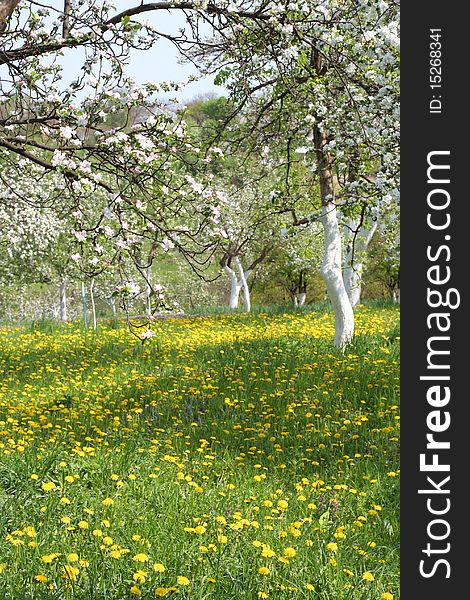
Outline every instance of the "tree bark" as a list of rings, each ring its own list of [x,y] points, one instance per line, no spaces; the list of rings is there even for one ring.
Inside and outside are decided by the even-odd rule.
[[[94,289],[95,280],[93,278],[90,285],[90,299],[91,303],[92,315],[93,330],[96,330],[97,326],[96,310],[95,306],[94,295],[93,291]]]
[[[247,280],[250,274],[251,274],[251,270],[249,270],[245,273],[241,264],[239,257],[235,257],[234,260],[238,270],[243,291],[244,301],[246,313],[251,311],[251,303],[250,292]]]
[[[19,3],[19,0],[0,0],[0,33],[2,33],[6,30],[9,21],[14,10]]]
[[[87,309],[86,292],[85,284],[83,281],[81,284],[81,292],[83,309],[84,323],[85,330],[88,330],[88,313]]]
[[[147,316],[151,316],[152,312],[151,303],[151,294],[152,290],[151,283],[151,270],[150,266],[146,268],[146,310]]]
[[[67,321],[67,297],[66,293],[67,289],[67,280],[64,278],[61,282],[59,287],[60,309],[59,316],[61,321]]]
[[[70,29],[70,21],[71,7],[72,1],[70,0],[64,0],[64,7],[63,26],[62,38],[66,39],[69,37]]]
[[[357,306],[360,302],[362,289],[362,284],[363,262],[370,243],[378,225],[377,219],[368,228],[364,223],[359,229],[356,234],[353,234],[345,256],[343,277],[347,293],[352,306],[353,307]],[[352,231],[356,230],[360,223],[350,223]]]
[[[224,272],[229,276],[231,284],[229,306],[229,308],[234,309],[238,308],[239,298],[240,292],[242,287],[241,283],[238,279],[236,272],[230,267],[228,265],[224,265],[223,268]]]
[[[333,171],[330,158],[323,149],[328,140],[326,134],[316,126],[314,132],[314,137],[320,177],[320,189],[322,205],[322,211],[320,219],[324,229],[324,255],[320,272],[325,282],[328,294],[333,307],[335,322],[335,329],[334,346],[344,348],[352,339],[354,332],[354,314],[344,283],[342,275],[342,254],[341,249],[342,243],[336,205],[334,201]]]

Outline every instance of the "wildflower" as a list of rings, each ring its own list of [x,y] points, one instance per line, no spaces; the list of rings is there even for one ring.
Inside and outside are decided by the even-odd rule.
[[[284,549],[284,554],[286,557],[291,558],[295,557],[297,553],[295,549],[291,547],[289,547]]]
[[[269,568],[264,566],[260,566],[258,570],[259,574],[264,575],[268,575],[270,572]]]
[[[261,554],[262,557],[269,558],[274,557],[276,553],[268,546],[270,545],[264,545]]]
[[[78,527],[82,530],[84,530],[88,528],[89,526],[88,522],[84,520],[82,520],[78,522]]]
[[[60,554],[58,553],[53,553],[51,554],[42,556],[41,559],[43,562],[47,564],[52,562],[52,561],[60,556]]]
[[[155,591],[155,595],[158,597],[163,597],[167,595],[171,591],[170,588],[158,587]]]
[[[199,525],[194,528],[194,533],[201,535],[206,532],[206,527],[202,525]]]
[[[142,593],[139,587],[135,586],[132,586],[130,589],[130,593],[137,596],[141,596]]]
[[[53,490],[56,488],[56,484],[53,482],[44,482],[46,483],[42,483],[41,488],[42,486],[43,491],[48,492]]]
[[[111,506],[114,502],[114,500],[113,499],[108,497],[109,498],[105,498],[102,502],[102,505],[106,507]]]
[[[381,600],[393,600],[394,596],[394,595],[389,592],[383,592],[381,596]]]
[[[47,581],[47,577],[41,574],[37,574],[39,575],[35,575],[34,578],[35,581],[43,583]]]
[[[142,570],[139,570],[133,574],[133,580],[137,583],[143,584],[146,581],[148,573],[147,572]]]
[[[369,571],[363,572],[362,579],[366,581],[371,582],[374,580],[374,575]]]
[[[155,563],[153,566],[154,571],[158,573],[162,573],[165,571],[165,567],[163,564],[159,563]]]
[[[177,582],[179,585],[186,586],[190,584],[190,580],[187,577],[183,576],[178,576],[177,578]]]
[[[72,582],[76,581],[78,575],[80,571],[78,567],[73,566],[69,565],[66,565],[62,567],[62,578],[67,579]]]
[[[331,542],[326,545],[326,549],[330,552],[337,552],[338,548],[337,544],[335,542]]]
[[[149,558],[147,554],[143,553],[138,553],[131,559],[137,562],[142,562],[140,563],[148,562]]]
[[[78,562],[79,559],[78,554],[74,553],[69,553],[71,554],[68,554],[67,558],[69,562]]]

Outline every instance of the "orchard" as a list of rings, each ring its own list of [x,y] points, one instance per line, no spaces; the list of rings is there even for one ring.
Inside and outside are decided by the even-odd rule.
[[[0,587],[4,600],[156,598],[165,596],[198,599],[397,599],[399,595],[399,463],[399,7],[395,0],[235,0],[154,2],[77,0],[0,0]]]

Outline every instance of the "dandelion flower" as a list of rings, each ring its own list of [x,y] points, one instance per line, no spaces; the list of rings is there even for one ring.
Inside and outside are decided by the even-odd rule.
[[[147,554],[143,553],[138,553],[131,559],[137,562],[142,562],[140,563],[148,562],[149,558]]]
[[[331,542],[326,545],[326,550],[330,552],[337,552],[338,548],[337,544],[335,542]]]
[[[139,570],[133,574],[133,580],[137,583],[143,584],[146,581],[148,573],[147,572],[142,570]]]
[[[374,580],[374,575],[369,571],[367,571],[363,573],[362,578],[363,580],[371,582]]]

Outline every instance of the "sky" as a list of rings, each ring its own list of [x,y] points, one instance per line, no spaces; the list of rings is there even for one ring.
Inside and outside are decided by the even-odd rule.
[[[144,52],[133,51],[126,73],[134,78],[137,84],[143,83],[147,81],[157,82],[164,81],[184,81],[191,75],[196,75],[197,71],[191,64],[180,64],[178,60],[178,53],[174,46],[167,40],[161,39],[152,49]],[[176,11],[159,11],[154,13],[148,12],[137,18],[142,21],[146,20],[157,26],[159,30],[170,33],[175,33],[186,24],[184,17]],[[219,95],[224,94],[224,88],[213,84],[213,76],[191,83],[179,93],[172,92],[166,96],[176,97],[183,102],[187,102],[196,96],[208,93]],[[64,68],[64,77],[66,85],[75,77],[83,61],[83,54],[74,49],[65,52],[61,62]],[[115,0],[114,3],[118,12],[139,4],[141,0]],[[50,6],[62,7],[63,0],[54,0]]]

